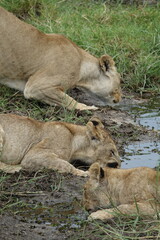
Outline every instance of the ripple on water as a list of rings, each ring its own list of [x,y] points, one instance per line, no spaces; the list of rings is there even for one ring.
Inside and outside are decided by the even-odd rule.
[[[135,143],[128,145],[125,149],[125,154],[123,158],[122,167],[123,168],[128,168],[144,166],[149,167],[155,167],[160,165],[160,154],[159,156],[160,150],[160,143],[156,142],[135,142]]]

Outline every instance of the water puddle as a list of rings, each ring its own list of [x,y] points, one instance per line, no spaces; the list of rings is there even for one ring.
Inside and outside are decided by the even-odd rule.
[[[122,167],[123,168],[129,168],[143,166],[152,167],[150,168],[155,167],[160,165],[160,150],[159,152],[160,147],[160,143],[154,142],[135,142],[135,143],[128,145],[125,149],[125,154],[123,158]]]
[[[122,164],[122,168],[129,168],[143,166],[151,167],[153,168],[160,165],[160,140],[155,141],[155,140],[151,141],[151,140],[139,142],[134,142],[127,146],[126,146],[125,150],[125,154],[122,160],[123,160]],[[160,133],[160,98],[152,99],[146,104],[137,104],[121,106],[121,109],[130,112],[133,117],[135,122],[138,124],[143,126],[150,130],[154,130]]]

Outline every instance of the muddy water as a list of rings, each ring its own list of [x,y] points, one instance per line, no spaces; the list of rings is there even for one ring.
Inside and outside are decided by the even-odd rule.
[[[125,154],[122,159],[123,160],[122,164],[122,168],[126,168],[137,167],[142,166],[153,167],[153,168],[160,165],[160,140],[153,140],[149,139],[144,141],[134,142],[125,147]],[[152,99],[147,102],[148,103],[142,104],[136,104],[121,106],[121,109],[130,112],[134,119],[135,123],[141,125],[145,127],[149,130],[153,130],[158,132],[159,134],[160,132],[160,98],[156,99]]]
[[[126,152],[123,158],[122,167],[123,168],[129,168],[143,166],[152,167],[150,168],[160,165],[160,156],[158,152],[159,152],[160,147],[160,143],[154,142],[138,142],[140,143],[135,143],[131,144],[125,148],[125,152]]]
[[[78,202],[76,201],[72,201],[74,202],[69,202],[68,204],[65,202],[58,203],[48,207],[46,206],[37,205],[35,209],[31,206],[27,208],[26,207],[19,214],[21,216],[25,219],[31,224],[39,224],[47,227],[51,227],[53,231],[54,230],[58,230],[73,229],[81,228],[81,226],[84,220],[86,220],[86,212],[84,212],[82,208]]]

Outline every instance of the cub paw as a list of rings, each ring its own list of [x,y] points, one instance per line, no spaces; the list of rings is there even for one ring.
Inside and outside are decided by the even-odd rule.
[[[114,217],[113,216],[113,215],[107,212],[107,210],[98,210],[98,211],[91,213],[88,218],[89,221],[97,220],[106,221]]]

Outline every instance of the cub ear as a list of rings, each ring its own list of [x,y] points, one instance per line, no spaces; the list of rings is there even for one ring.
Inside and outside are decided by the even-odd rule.
[[[95,180],[97,182],[101,181],[99,180],[103,178],[104,178],[104,172],[103,167],[102,169],[98,163],[94,163],[94,165],[93,163],[89,169],[89,171],[90,179]]]
[[[110,69],[115,66],[115,63],[113,59],[108,55],[104,55],[100,57],[102,58],[99,59],[99,63],[101,68],[104,72],[108,71]]]

